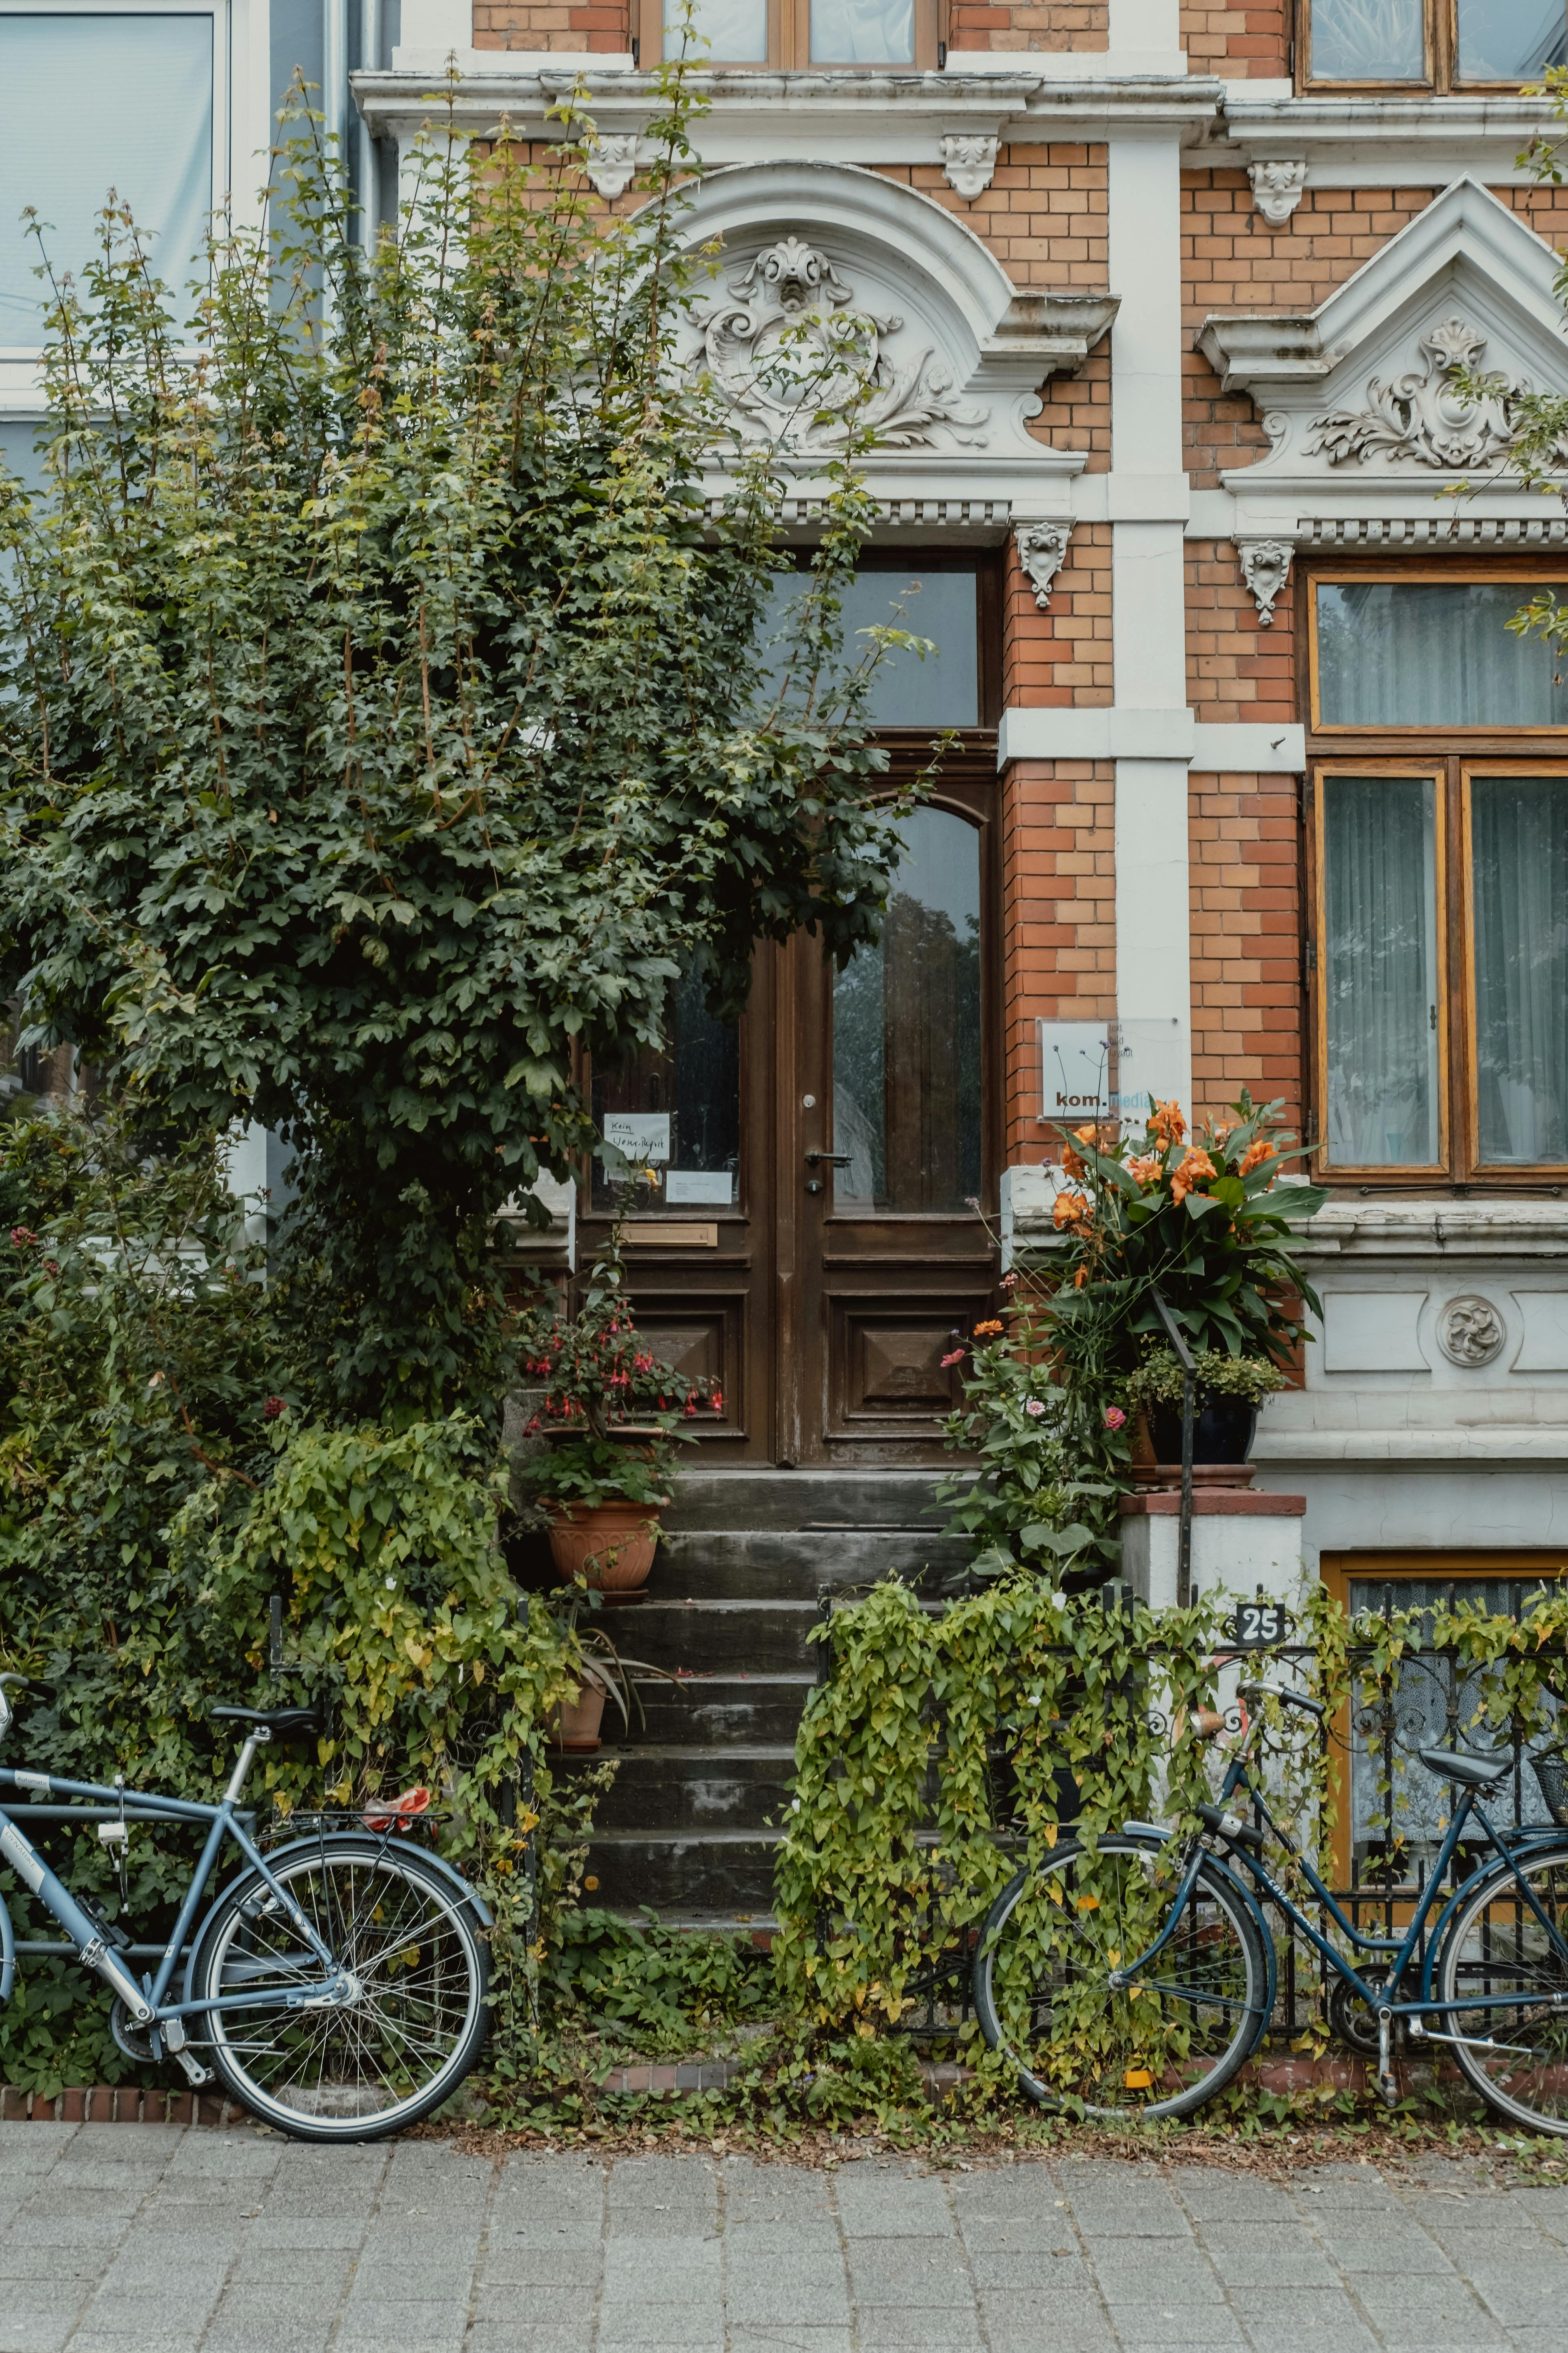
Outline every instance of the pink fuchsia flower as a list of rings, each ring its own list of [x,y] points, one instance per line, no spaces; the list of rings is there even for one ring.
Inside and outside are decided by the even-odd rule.
[[[1106,1408],[1104,1415],[1104,1426],[1111,1431],[1118,1431],[1126,1425],[1127,1415],[1122,1408],[1113,1405]]]
[[[965,1348],[959,1347],[942,1356],[940,1363],[942,1369],[947,1369],[961,1362],[966,1354]]]
[[[1047,1410],[1044,1402],[1036,1398],[1030,1398],[1025,1401],[1025,1411],[1032,1418],[1038,1419],[1044,1416]]]

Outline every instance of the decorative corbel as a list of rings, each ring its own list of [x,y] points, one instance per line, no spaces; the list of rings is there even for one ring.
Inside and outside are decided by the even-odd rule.
[[[1288,581],[1293,561],[1294,547],[1292,542],[1275,538],[1235,540],[1242,579],[1256,604],[1261,627],[1271,627],[1276,599]]]
[[[939,140],[944,178],[965,201],[973,201],[991,184],[997,161],[1000,140],[996,135],[966,132],[941,135]]]
[[[1065,559],[1072,525],[1064,521],[1037,520],[1021,523],[1016,527],[1015,542],[1020,563],[1034,590],[1036,606],[1043,611],[1048,608],[1051,590]]]
[[[587,175],[598,194],[609,202],[623,195],[632,182],[639,165],[640,135],[636,132],[599,132],[595,136],[586,161]]]
[[[1299,205],[1306,184],[1308,167],[1305,160],[1266,159],[1252,162],[1247,168],[1255,203],[1267,222],[1275,228],[1284,225]]]

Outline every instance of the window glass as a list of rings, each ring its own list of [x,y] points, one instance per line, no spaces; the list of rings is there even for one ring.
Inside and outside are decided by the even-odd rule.
[[[29,491],[41,488],[43,480],[43,461],[35,446],[38,428],[33,420],[0,419],[0,462]]]
[[[38,343],[46,296],[32,272],[41,255],[17,219],[24,207],[34,207],[45,227],[47,251],[57,272],[78,272],[95,249],[94,219],[112,187],[149,234],[155,270],[182,298],[213,202],[213,23],[206,15],[0,14],[0,91],[7,94],[0,145],[0,346]]]
[[[854,577],[843,596],[842,625],[846,657],[857,660],[871,649],[857,633],[877,624],[900,628],[932,644],[924,658],[909,649],[893,649],[883,654],[874,674],[868,705],[869,722],[878,727],[935,727],[976,725],[980,718],[978,651],[978,580],[974,570],[933,570],[912,575],[898,570],[865,569]],[[765,693],[775,691],[783,673],[791,609],[804,591],[798,574],[779,574],[773,582],[764,634],[762,680]]]
[[[949,811],[930,807],[915,811],[902,828],[904,852],[893,879],[882,937],[875,947],[859,950],[834,981],[833,1149],[850,1157],[835,1170],[835,1207],[840,1211],[958,1211],[980,1191],[982,1123],[981,1084],[980,846],[978,830]]]
[[[813,63],[913,64],[915,54],[914,0],[810,0],[810,55]]]
[[[646,1174],[637,1185],[633,1205],[642,1209],[691,1208],[721,1209],[738,1205],[740,1117],[738,1024],[716,1019],[708,1009],[700,979],[689,971],[672,991],[666,1052],[639,1051],[618,1070],[594,1071],[593,1114],[596,1125]],[[594,1204],[607,1206],[612,1196],[601,1166],[595,1163]]]
[[[1460,81],[1520,83],[1540,78],[1548,68],[1568,62],[1568,37],[1563,0],[1458,0],[1458,42],[1457,77]]]
[[[1477,778],[1472,783],[1471,828],[1475,995],[1474,1009],[1479,1158],[1488,1165],[1561,1164],[1568,1160],[1568,776]]]
[[[1439,1156],[1439,1022],[1437,969],[1436,784],[1427,778],[1329,776],[1322,779],[1325,928],[1322,983],[1326,1030],[1329,1159],[1340,1167],[1434,1166]]]
[[[1310,73],[1314,80],[1389,82],[1426,80],[1424,20],[1422,0],[1312,0],[1310,15]]]
[[[687,11],[678,0],[665,0],[665,52],[672,60],[686,53],[715,62],[758,62],[768,56],[768,0],[694,0],[690,12],[690,44],[687,52]]]
[[[1538,639],[1520,638],[1506,627],[1532,590],[1519,580],[1490,582],[1319,582],[1316,588],[1318,676],[1322,724],[1341,726],[1484,726],[1512,728],[1568,725],[1568,681],[1554,678],[1554,651]]]

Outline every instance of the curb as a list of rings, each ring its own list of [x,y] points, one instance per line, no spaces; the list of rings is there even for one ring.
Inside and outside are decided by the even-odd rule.
[[[115,2086],[103,2085],[66,2087],[53,2096],[0,2085],[0,2123],[16,2122],[161,2124],[215,2127],[255,2122],[248,2111],[225,2095],[206,2092],[184,2092],[132,2083]]]

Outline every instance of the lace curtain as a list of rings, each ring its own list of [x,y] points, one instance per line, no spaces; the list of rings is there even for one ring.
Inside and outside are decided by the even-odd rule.
[[[1561,1163],[1568,1159],[1568,776],[1475,778],[1471,814],[1476,1046],[1480,1160],[1492,1165]]]
[[[1323,988],[1326,1009],[1329,1143],[1331,1162],[1343,1167],[1433,1166],[1439,1157],[1435,839],[1436,785],[1430,778],[1329,776],[1323,780],[1325,922]]]

